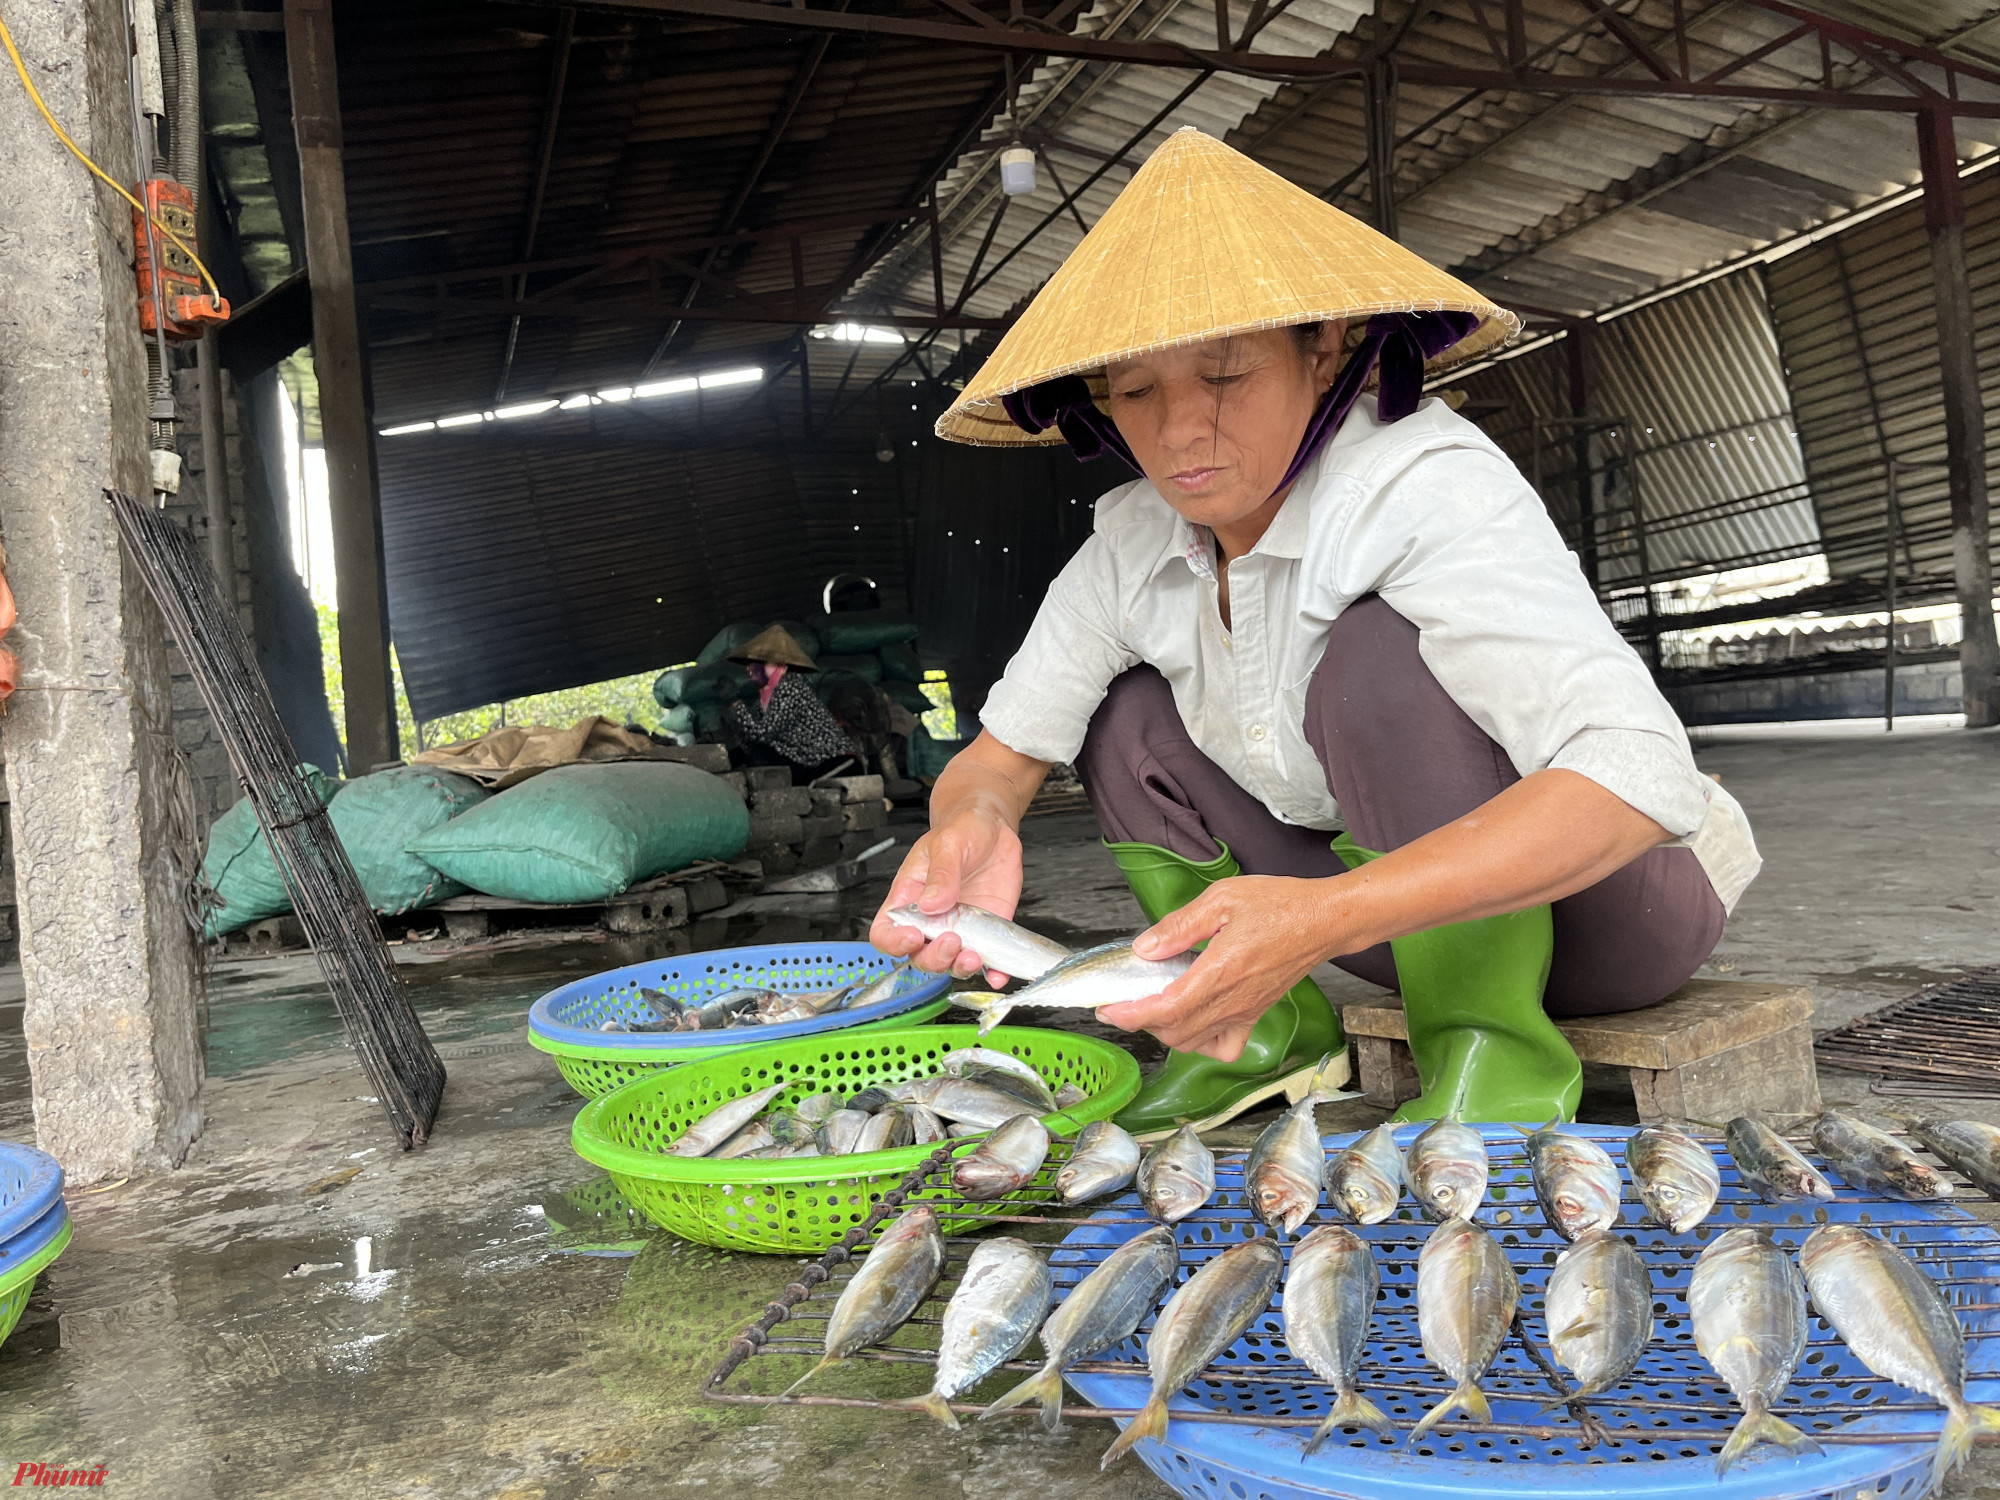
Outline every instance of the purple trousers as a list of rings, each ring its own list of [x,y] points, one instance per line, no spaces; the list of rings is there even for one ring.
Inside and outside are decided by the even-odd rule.
[[[1305,732],[1355,842],[1366,849],[1391,851],[1476,809],[1520,778],[1505,753],[1448,695],[1418,654],[1418,629],[1372,595],[1352,606],[1335,622],[1307,695]],[[1195,746],[1180,717],[1167,682],[1153,667],[1141,665],[1118,676],[1092,720],[1076,766],[1107,840],[1150,843],[1199,862],[1214,858],[1220,840],[1245,873],[1317,879],[1347,868],[1329,847],[1331,833],[1282,823]],[[1552,904],[1555,949],[1544,1005],[1555,1016],[1600,1014],[1644,1007],[1666,998],[1706,960],[1721,937],[1726,913],[1693,853],[1685,848],[1655,848],[1595,885]],[[1332,960],[1342,969],[1388,989],[1398,986],[1393,953],[1385,943]]]

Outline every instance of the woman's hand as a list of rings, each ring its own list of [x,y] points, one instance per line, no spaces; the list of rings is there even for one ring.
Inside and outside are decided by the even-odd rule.
[[[1242,875],[1216,882],[1190,904],[1170,914],[1135,940],[1135,950],[1142,958],[1163,959],[1208,942],[1192,968],[1156,997],[1100,1008],[1098,1016],[1126,1030],[1149,1030],[1172,1050],[1200,1053],[1228,1063],[1241,1055],[1255,1021],[1311,969],[1334,953],[1350,951],[1335,889],[1340,878],[1317,880]]]
[[[990,810],[975,807],[962,810],[918,840],[901,866],[884,905],[871,927],[870,940],[879,950],[897,956],[910,956],[917,968],[969,979],[983,967],[978,954],[963,949],[959,936],[948,932],[928,943],[917,928],[892,924],[887,914],[895,908],[915,903],[926,912],[941,913],[962,902],[1011,918],[1019,900],[1023,880],[1021,844],[1017,831]],[[996,989],[1008,976],[989,970],[989,981]]]

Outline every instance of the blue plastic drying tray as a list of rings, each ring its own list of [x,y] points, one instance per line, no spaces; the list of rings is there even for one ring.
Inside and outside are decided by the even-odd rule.
[[[1492,1403],[1495,1422],[1561,1429],[1555,1440],[1496,1433],[1434,1432],[1412,1450],[1403,1431],[1393,1443],[1369,1433],[1334,1433],[1311,1459],[1302,1455],[1311,1427],[1261,1427],[1175,1419],[1163,1441],[1142,1440],[1134,1450],[1172,1489],[1199,1500],[1461,1500],[1474,1495],[1534,1494],[1584,1500],[1640,1495],[1732,1500],[1912,1500],[1928,1492],[1931,1443],[1829,1444],[1818,1458],[1760,1445],[1718,1481],[1714,1459],[1741,1410],[1694,1345],[1685,1297],[1694,1259],[1712,1238],[1741,1223],[1765,1227],[1778,1244],[1794,1252],[1819,1217],[1870,1225],[1917,1259],[1946,1290],[1967,1333],[1968,1394],[1975,1402],[2000,1400],[2000,1234],[1952,1203],[1908,1204],[1841,1189],[1833,1204],[1771,1206],[1754,1198],[1717,1144],[1724,1191],[1707,1223],[1683,1237],[1637,1222],[1643,1212],[1627,1180],[1623,1231],[1650,1265],[1657,1297],[1655,1338],[1632,1377],[1589,1407],[1613,1432],[1612,1442],[1587,1451],[1577,1448],[1566,1412],[1543,1410],[1551,1395],[1544,1377],[1511,1338],[1480,1383]],[[1394,1219],[1356,1231],[1375,1243],[1384,1287],[1361,1375],[1362,1389],[1396,1421],[1415,1422],[1452,1384],[1422,1356],[1415,1306],[1416,1255],[1431,1228],[1406,1195]],[[1822,1320],[1812,1317],[1804,1360],[1776,1413],[1812,1434],[1937,1433],[1943,1418],[1935,1404],[1868,1372]],[[1171,1403],[1172,1409],[1319,1418],[1330,1408],[1330,1392],[1284,1345],[1280,1298],[1271,1311]],[[1526,1326],[1547,1354],[1542,1291],[1563,1241],[1547,1226],[1533,1192],[1519,1133],[1507,1126],[1486,1126],[1492,1185],[1478,1219],[1500,1239],[1521,1279]],[[1208,1207],[1177,1226],[1185,1278],[1204,1261],[1263,1229],[1247,1212],[1240,1155],[1218,1164],[1218,1193]],[[1127,1194],[1070,1234],[1051,1258],[1059,1290],[1065,1293],[1118,1244],[1149,1226],[1135,1198]],[[1094,1360],[1133,1363],[1133,1373],[1071,1373],[1069,1382],[1093,1407],[1135,1410],[1150,1392],[1137,1336]],[[1603,1141],[1620,1162],[1625,1128],[1577,1126],[1571,1132]],[[1350,1135],[1327,1138],[1330,1152],[1353,1143]],[[1405,1147],[1421,1126],[1397,1133]]]
[[[819,942],[752,946],[719,950],[625,966],[565,985],[536,1000],[530,1011],[531,1031],[544,1039],[572,1045],[658,1055],[682,1050],[701,1051],[835,1031],[890,1018],[921,1006],[949,987],[950,977],[906,968],[891,996],[864,1007],[841,1010],[807,1020],[720,1031],[685,1033],[606,1032],[599,1029],[606,1020],[646,1021],[658,1018],[638,993],[643,987],[695,1005],[733,988],[763,986],[790,992],[826,988],[888,971],[897,962],[864,942]]]
[[[53,1157],[33,1147],[15,1143],[0,1142],[0,1247],[43,1219],[52,1205],[59,1204],[63,1178],[60,1167]]]

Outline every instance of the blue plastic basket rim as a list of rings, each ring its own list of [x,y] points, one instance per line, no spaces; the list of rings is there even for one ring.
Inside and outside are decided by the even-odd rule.
[[[925,975],[921,982],[876,1003],[805,1020],[723,1031],[690,1033],[632,1033],[606,1032],[568,1024],[556,1018],[561,1008],[609,988],[636,982],[652,986],[681,966],[713,967],[717,961],[733,961],[750,968],[796,955],[833,956],[840,965],[868,960],[893,962],[867,942],[843,941],[759,945],[715,950],[621,967],[571,982],[543,996],[532,1005],[529,1018],[532,1034],[564,1045],[650,1053],[735,1047],[835,1031],[892,1017],[929,1002],[950,986],[950,975]]]
[[[1876,1484],[1894,1471],[1930,1467],[1932,1447],[1908,1442],[1835,1445],[1796,1469],[1786,1457],[1761,1449],[1719,1480],[1708,1457],[1643,1463],[1525,1463],[1504,1467],[1485,1461],[1436,1455],[1413,1462],[1401,1449],[1326,1448],[1308,1460],[1301,1455],[1307,1430],[1188,1421],[1172,1423],[1165,1441],[1143,1440],[1136,1453],[1152,1464],[1148,1450],[1237,1475],[1255,1475],[1293,1494],[1324,1495],[1333,1500],[1394,1492],[1399,1500],[1465,1500],[1469,1494],[1501,1492],[1556,1495],[1565,1500],[1627,1500],[1634,1495],[1732,1500],[1812,1500],[1829,1495],[1876,1493]],[[1103,1409],[1137,1409],[1146,1401],[1150,1384],[1144,1376],[1071,1371],[1064,1378],[1086,1402]],[[1059,1248],[1096,1246],[1120,1239],[1122,1226],[1099,1222],[1072,1230]],[[1129,1194],[1094,1210],[1099,1219],[1130,1213],[1135,1233],[1152,1223]],[[1217,1161],[1218,1192],[1242,1192],[1243,1156]],[[1637,1127],[1570,1125],[1563,1132],[1605,1141],[1626,1139]],[[1907,1417],[1887,1411],[1848,1424],[1849,1431],[1894,1430],[1907,1424]],[[1983,1224],[1946,1201],[1937,1205],[1899,1204],[1906,1209],[1936,1209],[1940,1223]],[[1968,1371],[1969,1399],[1990,1402],[1994,1371]],[[1523,1134],[1507,1124],[1477,1126],[1487,1141],[1519,1144]],[[1328,1152],[1353,1144],[1365,1131],[1324,1137]],[[1202,1404],[1177,1392],[1168,1403],[1173,1411],[1202,1410]],[[1423,1125],[1397,1130],[1398,1147],[1406,1147]],[[1921,1408],[1913,1414],[1929,1424],[1937,1414]],[[1310,1224],[1336,1221],[1317,1213]]]
[[[65,1202],[59,1196],[41,1216],[15,1236],[0,1244],[0,1282],[4,1282],[18,1267],[27,1263],[58,1236],[69,1219]]]
[[[55,1158],[37,1148],[18,1143],[0,1142],[0,1181],[19,1174],[24,1180],[21,1192],[0,1208],[0,1246],[39,1222],[53,1203],[59,1201],[64,1176]]]

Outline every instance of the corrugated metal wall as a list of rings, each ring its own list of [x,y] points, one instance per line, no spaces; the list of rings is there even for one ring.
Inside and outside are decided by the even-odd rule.
[[[1906,571],[1949,577],[1951,570],[1945,436],[1937,358],[1932,274],[1921,203],[1912,203],[1773,263],[1768,272],[1772,303],[1797,408],[1801,438],[1831,572],[1835,577],[1882,576],[1886,560],[1886,460],[1897,460]],[[2000,460],[2000,435],[1990,414],[2000,391],[2000,174],[1986,172],[1966,180],[1966,247],[1988,420],[1989,464]]]
[[[1592,453],[1600,582],[1608,587],[1635,582],[1641,572],[1629,506],[1635,484],[1641,501],[1650,571],[1656,581],[1811,553],[1820,546],[1776,335],[1761,280],[1753,270],[1703,285],[1591,330],[1592,413],[1623,422],[1594,439]],[[1566,352],[1558,342],[1478,372],[1462,383],[1473,401],[1504,402],[1507,410],[1485,417],[1483,425],[1532,478],[1539,469],[1544,497],[1574,547],[1580,543],[1574,444],[1561,429],[1543,425],[1538,459],[1535,427],[1569,415]]]

